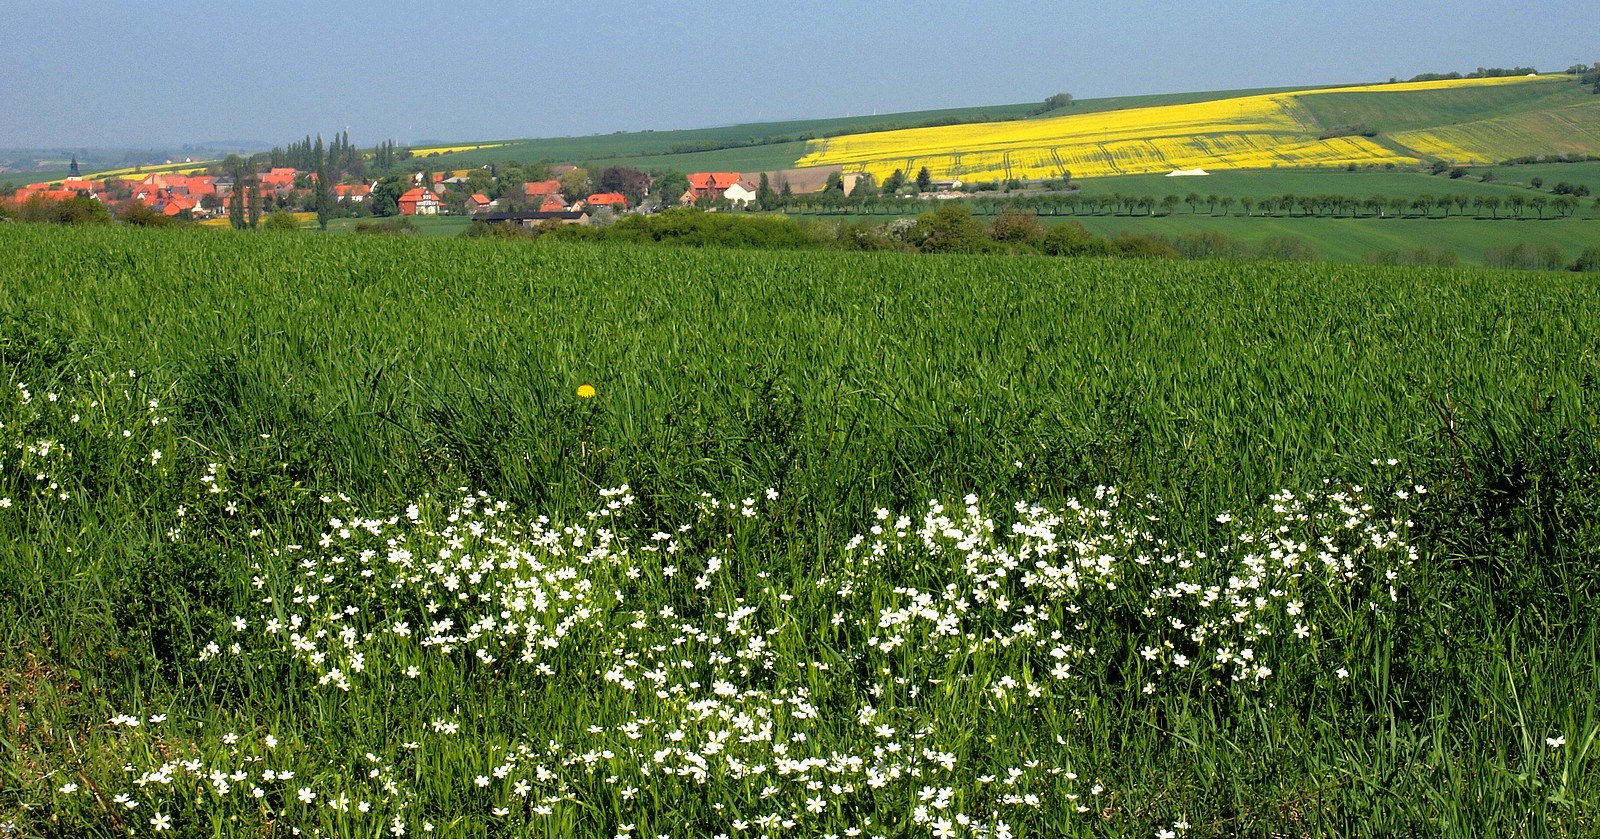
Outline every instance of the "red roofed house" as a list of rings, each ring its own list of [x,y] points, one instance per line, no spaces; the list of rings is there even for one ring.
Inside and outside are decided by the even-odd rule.
[[[468,212],[473,213],[485,211],[491,203],[490,199],[486,195],[479,193],[474,193],[467,198],[465,205]]]
[[[333,187],[334,194],[337,200],[355,203],[364,202],[370,194],[372,186],[365,184],[338,184]]]
[[[559,193],[544,198],[539,207],[538,212],[560,212],[565,210],[567,206]]]
[[[216,178],[207,176],[192,176],[187,178],[185,185],[189,196],[194,197],[216,194]]]
[[[704,197],[721,197],[727,189],[738,184],[742,174],[734,172],[714,172],[712,173],[693,173],[688,176],[690,187],[680,198],[680,203],[692,205]]]
[[[176,216],[185,211],[193,212],[199,205],[199,200],[185,196],[172,196],[160,207],[160,211],[167,216]]]
[[[530,199],[551,195],[559,195],[561,188],[559,181],[555,180],[546,180],[546,181],[523,183],[524,194]]]
[[[610,206],[615,210],[625,210],[629,207],[626,198],[618,193],[598,193],[591,195],[585,200],[585,204],[590,207],[603,206]]]
[[[271,168],[269,172],[259,175],[259,182],[262,188],[276,191],[291,189],[298,172],[295,168]]]
[[[409,216],[414,215],[434,215],[440,213],[441,203],[438,197],[430,190],[420,187],[416,187],[406,192],[398,198],[399,211],[401,215]]]
[[[17,190],[14,194],[14,200],[19,204],[27,201],[31,198],[40,198],[41,200],[54,202],[67,200],[79,196],[78,192],[73,190],[59,189],[51,189],[46,185],[32,185]]]

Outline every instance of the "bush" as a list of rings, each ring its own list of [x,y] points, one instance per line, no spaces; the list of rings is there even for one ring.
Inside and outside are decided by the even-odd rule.
[[[1051,227],[1047,232],[1041,245],[1042,252],[1052,256],[1107,256],[1113,253],[1114,249],[1108,240],[1093,235],[1077,221]]]
[[[136,226],[157,227],[171,227],[176,223],[174,219],[143,204],[132,202],[125,207],[121,215],[121,222]]]
[[[1313,246],[1296,236],[1277,236],[1270,237],[1262,242],[1258,250],[1258,257],[1267,260],[1292,261],[1314,261],[1319,256]]]
[[[904,245],[892,238],[887,228],[861,222],[851,224],[847,223],[838,225],[834,233],[834,243],[843,250],[862,251],[904,250]]]
[[[1600,272],[1600,246],[1588,246],[1582,252],[1579,257],[1567,266],[1567,270],[1579,272]]]
[[[1040,248],[1046,236],[1045,229],[1034,213],[1008,208],[1002,210],[990,224],[989,237],[997,242],[1032,251]]]
[[[808,231],[800,225],[783,217],[743,214],[711,213],[691,208],[677,208],[655,215],[631,215],[598,233],[603,240],[648,241],[694,246],[720,246],[788,249],[814,248],[818,243]],[[562,231],[561,236],[575,238],[586,235],[578,232]]]
[[[958,202],[946,201],[934,212],[924,214],[917,219],[916,225],[909,235],[909,240],[920,252],[935,253],[982,253],[993,249],[993,244],[980,222],[973,218],[970,208]]]
[[[1378,133],[1376,129],[1365,123],[1354,123],[1334,126],[1318,134],[1319,139],[1326,140],[1341,137],[1357,136],[1374,137]]]
[[[1248,255],[1247,248],[1223,234],[1213,231],[1180,233],[1173,242],[1178,255],[1188,259],[1234,259],[1243,258]]]
[[[1519,242],[1502,247],[1490,248],[1485,251],[1485,266],[1496,268],[1531,270],[1558,270],[1567,265],[1558,246],[1550,245],[1540,248],[1526,242]]]
[[[73,225],[98,224],[110,223],[111,217],[107,207],[97,200],[82,196],[71,198],[54,203],[37,195],[23,203],[19,211],[19,216],[22,220],[27,221]]]
[[[460,235],[465,238],[521,239],[530,236],[516,222],[475,222],[467,227]]]
[[[1158,237],[1147,235],[1138,235],[1127,233],[1119,233],[1111,242],[1116,255],[1134,258],[1175,258],[1179,256],[1178,251],[1168,242]]]
[[[1453,268],[1459,264],[1458,254],[1450,250],[1422,247],[1412,250],[1394,249],[1368,253],[1363,260],[1368,264],[1386,266],[1401,266]]]
[[[401,216],[378,222],[358,222],[353,229],[353,233],[371,235],[415,235],[417,230],[408,217]]]
[[[298,219],[290,212],[278,211],[269,214],[264,220],[263,225],[265,230],[288,231],[298,230],[300,226]]]

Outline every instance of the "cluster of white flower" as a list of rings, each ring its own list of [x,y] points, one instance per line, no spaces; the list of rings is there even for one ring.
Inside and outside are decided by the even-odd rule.
[[[1381,614],[1415,558],[1400,522],[1378,516],[1356,488],[1273,495],[1271,510],[1218,517],[1224,536],[1207,551],[1169,545],[1156,535],[1158,499],[1129,503],[1109,487],[1059,508],[1017,503],[1001,527],[973,495],[953,510],[936,501],[916,516],[879,509],[868,532],[781,582],[749,556],[686,549],[695,527],[722,529],[762,515],[762,501],[702,499],[700,521],[634,537],[634,494],[622,487],[601,492],[601,506],[571,525],[517,515],[484,493],[464,493],[449,507],[423,498],[394,515],[366,516],[342,496],[324,498],[330,514],[324,532],[311,545],[262,543],[253,570],[257,609],[237,616],[200,654],[205,666],[286,672],[323,712],[294,732],[253,731],[192,745],[193,755],[129,768],[131,784],[150,805],[179,818],[195,800],[175,790],[199,786],[214,798],[249,796],[286,824],[335,833],[344,820],[365,820],[364,831],[426,831],[447,805],[453,818],[589,833],[596,812],[616,813],[618,835],[674,832],[661,796],[691,796],[726,835],[801,834],[867,836],[913,833],[993,839],[1038,831],[1065,812],[1092,823],[1124,812],[1090,766],[1072,766],[1088,709],[1108,690],[1260,690],[1275,674],[1269,651],[1301,646],[1345,664],[1324,624],[1338,613]],[[366,730],[334,709],[412,719],[410,727],[372,729],[364,758],[353,765],[313,761],[319,726]],[[482,691],[540,711],[540,722],[498,728],[458,704]],[[446,767],[460,783],[454,799],[420,795],[396,779],[423,766]],[[123,714],[112,720],[126,738],[180,739],[174,731]],[[1189,814],[1175,813],[1157,828],[1160,836],[1181,834]]]
[[[129,462],[155,467],[163,456],[159,448],[152,448],[142,427],[136,440],[134,430],[114,425],[140,410],[134,391],[121,390],[121,403],[114,406],[105,398],[113,389],[110,376],[94,375],[74,393],[45,392],[41,399],[26,382],[17,382],[7,398],[0,396],[0,475],[10,473],[22,479],[0,480],[0,509],[9,509],[26,502],[45,504],[81,500],[85,485],[95,483],[79,473],[91,466],[77,462],[78,453],[61,441],[64,436],[83,433],[98,435],[120,443]],[[151,429],[169,422],[155,399],[142,405]],[[4,489],[9,484],[21,492]]]

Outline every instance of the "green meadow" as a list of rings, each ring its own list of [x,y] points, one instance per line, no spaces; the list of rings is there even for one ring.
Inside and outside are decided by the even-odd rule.
[[[1600,799],[1600,657],[1594,605],[1600,589],[1600,288],[1590,275],[1283,263],[634,248],[550,242],[59,227],[0,224],[0,836],[14,836],[1063,836],[1592,836]]]
[[[1564,265],[1577,258],[1585,249],[1600,244],[1600,222],[1592,218],[1554,219],[1477,219],[1470,208],[1464,218],[1349,218],[1262,216],[1243,217],[1236,207],[1230,216],[1208,214],[1203,206],[1193,215],[1182,205],[1170,216],[1144,217],[1112,216],[1044,217],[1042,221],[1076,221],[1093,233],[1106,236],[1128,233],[1175,237],[1187,234],[1220,234],[1241,243],[1255,245],[1277,237],[1296,237],[1311,247],[1317,259],[1359,264],[1382,252],[1427,249],[1456,253],[1462,265],[1484,266],[1489,250],[1525,243],[1536,250],[1553,247],[1559,251]]]

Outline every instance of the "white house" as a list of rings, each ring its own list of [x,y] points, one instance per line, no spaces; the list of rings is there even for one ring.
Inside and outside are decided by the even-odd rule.
[[[723,197],[727,199],[733,206],[744,206],[756,200],[758,186],[744,179],[728,187],[723,193]]]

